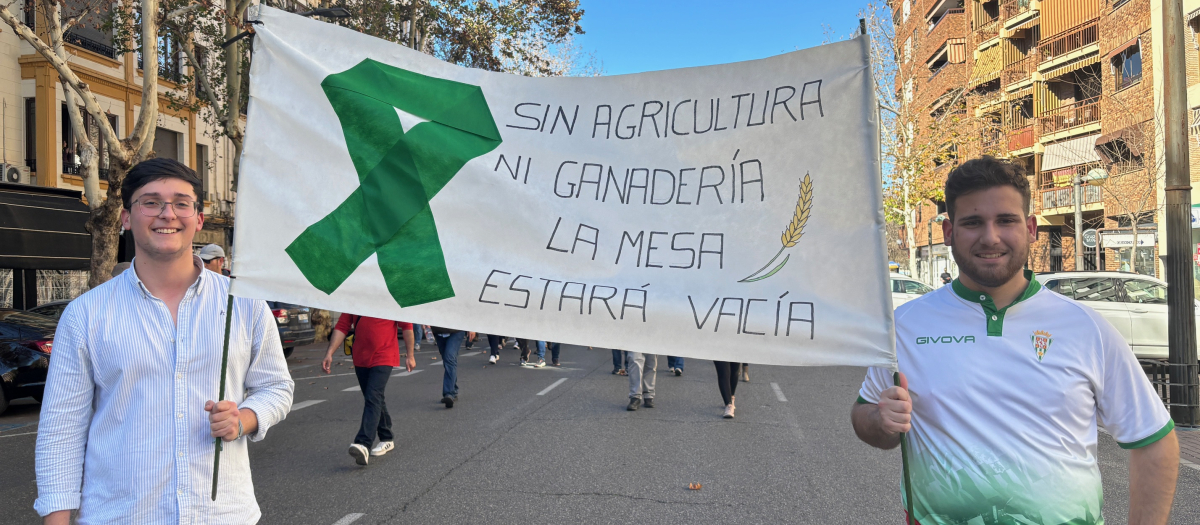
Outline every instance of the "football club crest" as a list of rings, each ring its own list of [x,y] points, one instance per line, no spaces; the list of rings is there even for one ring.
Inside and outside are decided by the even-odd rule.
[[[1052,341],[1052,337],[1050,333],[1039,330],[1033,333],[1031,340],[1039,362],[1041,361],[1047,352]]]

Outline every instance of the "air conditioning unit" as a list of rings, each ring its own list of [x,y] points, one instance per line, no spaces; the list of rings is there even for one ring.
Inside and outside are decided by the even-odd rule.
[[[0,164],[0,176],[2,176],[2,181],[6,183],[21,184],[32,184],[30,170],[27,166],[21,166],[10,164]]]

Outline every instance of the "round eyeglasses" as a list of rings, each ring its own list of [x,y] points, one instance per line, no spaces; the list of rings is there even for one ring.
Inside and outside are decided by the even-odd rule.
[[[161,215],[164,209],[169,205],[175,216],[182,218],[191,217],[195,215],[198,209],[198,202],[187,200],[183,201],[169,202],[154,198],[146,198],[135,201],[132,206],[145,216],[156,217]]]

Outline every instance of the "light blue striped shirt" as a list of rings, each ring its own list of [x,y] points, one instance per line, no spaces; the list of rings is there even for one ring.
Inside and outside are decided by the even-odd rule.
[[[211,501],[211,476],[215,448],[204,403],[218,398],[228,278],[205,269],[181,300],[175,324],[165,303],[150,294],[132,268],[71,302],[59,322],[47,379],[36,446],[37,498],[34,509],[43,516],[58,510],[79,508],[79,524],[148,524],[167,523],[236,524],[256,522],[261,515],[253,490],[245,438],[225,443],[221,457],[218,499]],[[235,298],[225,398],[256,412],[259,428],[248,440],[260,441],[271,426],[283,420],[291,408],[293,387],[283,354],[275,320],[263,301]]]

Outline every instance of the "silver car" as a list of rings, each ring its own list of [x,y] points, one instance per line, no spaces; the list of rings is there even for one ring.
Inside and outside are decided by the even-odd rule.
[[[1053,272],[1038,275],[1038,279],[1049,289],[1086,304],[1110,322],[1124,338],[1139,358],[1167,359],[1168,355],[1168,338],[1167,287],[1165,282],[1150,276],[1123,272]],[[1200,336],[1200,301],[1198,301],[1198,314],[1197,331]]]
[[[934,290],[933,288],[926,284],[909,277],[896,273],[890,273],[891,280],[893,304],[894,308]]]

